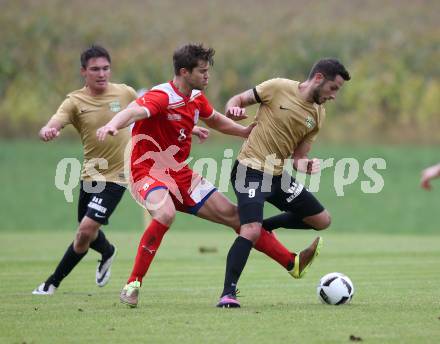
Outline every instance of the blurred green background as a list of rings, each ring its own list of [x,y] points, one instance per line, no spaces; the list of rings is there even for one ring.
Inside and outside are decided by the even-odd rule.
[[[54,185],[55,167],[63,157],[81,157],[81,146],[73,129],[66,129],[56,142],[45,144],[36,139],[38,130],[54,112],[67,93],[82,86],[79,70],[79,53],[92,43],[104,44],[112,55],[113,81],[126,83],[136,88],[147,88],[172,78],[172,53],[176,47],[187,42],[202,42],[217,49],[207,95],[216,108],[221,111],[228,98],[269,78],[280,76],[303,81],[316,59],[329,56],[340,58],[351,73],[353,79],[345,85],[335,102],[327,106],[327,120],[311,155],[323,158],[357,158],[361,166],[369,157],[383,157],[387,163],[387,169],[380,172],[386,184],[379,194],[363,194],[360,182],[368,179],[362,173],[352,185],[345,187],[345,197],[338,197],[334,189],[333,169],[325,169],[318,197],[333,215],[332,231],[437,233],[439,191],[428,193],[421,190],[418,185],[421,169],[440,160],[437,145],[440,141],[440,28],[438,21],[440,2],[435,0],[300,1],[296,0],[245,1],[152,1],[80,0],[67,2],[59,0],[3,0],[0,15],[0,177],[2,181],[0,196],[0,229],[17,231],[47,229],[62,230],[74,228],[76,221],[76,200],[70,205]],[[143,213],[127,194],[112,218],[110,230],[141,230]],[[220,162],[225,148],[239,149],[240,142],[214,134],[207,145],[194,145],[194,157],[215,157]],[[182,215],[178,216],[176,228],[201,228],[214,225]],[[275,212],[268,206],[267,214]]]

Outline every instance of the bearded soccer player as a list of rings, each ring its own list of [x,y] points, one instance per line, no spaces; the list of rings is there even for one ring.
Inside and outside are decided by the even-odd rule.
[[[323,105],[326,101],[335,99],[337,93],[346,81],[350,80],[350,75],[342,64],[334,59],[322,59],[314,65],[307,80],[302,82],[279,78],[266,81],[252,89],[232,97],[226,104],[226,115],[237,120],[247,117],[245,110],[247,106],[258,103],[260,104],[256,117],[256,126],[242,146],[231,174],[231,181],[238,200],[238,209],[240,220],[240,234],[231,247],[227,258],[224,287],[217,307],[241,307],[236,295],[237,283],[247,261],[251,249],[259,239],[262,228],[271,231],[279,227],[290,228],[324,230],[330,225],[330,215],[313,195],[284,170],[284,163],[293,163],[296,170],[310,174],[318,172],[320,168],[318,159],[309,159],[307,155],[322,125],[325,114]],[[318,236],[310,246],[295,257],[291,271],[293,278],[301,278],[319,252],[322,241]],[[284,212],[263,221],[263,208],[266,201]]]
[[[117,135],[120,129],[135,123],[132,132],[131,178],[130,183],[133,197],[150,212],[152,219],[141,238],[132,272],[120,295],[120,301],[132,307],[138,305],[141,284],[165,234],[173,222],[177,211],[188,213],[239,230],[239,221],[237,208],[208,181],[190,169],[187,162],[191,147],[191,138],[189,134],[199,118],[211,128],[226,134],[246,138],[254,126],[243,127],[215,110],[202,92],[208,86],[209,68],[213,63],[214,50],[199,44],[188,44],[174,51],[173,60],[175,74],[173,80],[155,87],[114,117],[107,125],[97,131],[98,140],[104,140],[108,134]],[[294,256],[270,232],[264,231],[255,245],[256,249],[264,253],[285,267],[293,262]]]

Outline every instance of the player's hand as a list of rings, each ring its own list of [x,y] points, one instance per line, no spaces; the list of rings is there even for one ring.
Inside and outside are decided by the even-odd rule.
[[[248,126],[244,128],[243,136],[244,138],[248,138],[251,132],[257,124],[255,121],[254,123],[253,123]]]
[[[440,173],[440,165],[436,165],[428,168],[422,171],[421,181],[420,183],[421,187],[425,189],[426,190],[431,190],[432,188],[431,184],[431,180],[438,177]]]
[[[50,141],[59,136],[60,131],[56,128],[48,127],[44,127],[40,129],[39,135],[40,139],[46,142]]]
[[[320,170],[320,159],[314,158],[312,159],[297,159],[294,161],[294,165],[297,171],[308,174],[314,174],[319,172]]]
[[[246,114],[246,110],[247,109],[236,106],[235,106],[228,108],[225,114],[227,117],[235,121],[237,121],[248,118],[248,115]]]
[[[96,134],[98,139],[98,141],[104,141],[105,139],[108,134],[114,136],[118,134],[118,129],[110,125],[105,125],[97,130]]]
[[[202,143],[206,141],[209,136],[210,133],[209,129],[203,127],[195,126],[193,129],[192,134],[198,137],[199,139],[199,143]]]

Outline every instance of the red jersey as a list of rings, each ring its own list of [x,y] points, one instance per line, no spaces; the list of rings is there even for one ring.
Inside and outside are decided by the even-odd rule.
[[[199,118],[208,118],[213,115],[214,109],[201,91],[194,89],[189,97],[181,94],[172,81],[166,83],[156,86],[136,100],[137,104],[149,110],[150,117],[136,122],[132,130],[132,141],[131,172],[133,180],[136,181],[143,177],[152,168],[162,169],[166,167],[171,175],[179,173],[190,153],[192,138],[192,131]]]

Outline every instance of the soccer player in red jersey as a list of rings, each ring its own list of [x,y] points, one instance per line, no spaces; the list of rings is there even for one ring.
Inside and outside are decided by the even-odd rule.
[[[247,138],[254,126],[243,127],[215,110],[202,92],[208,86],[209,68],[213,63],[214,50],[199,44],[188,44],[174,51],[173,60],[175,76],[172,81],[156,86],[116,115],[113,119],[104,126],[97,130],[98,139],[103,141],[108,134],[117,135],[118,131],[134,123],[132,131],[131,176],[130,185],[132,194],[137,201],[150,212],[152,219],[141,238],[131,275],[121,292],[120,301],[132,307],[137,307],[139,291],[142,281],[158,249],[164,235],[173,222],[177,210],[195,215],[202,218],[229,226],[238,232],[240,225],[237,208],[207,180],[191,170],[187,163],[191,147],[191,132],[199,119],[205,122],[209,127],[226,134]],[[260,239],[254,244],[256,249],[266,254],[287,269],[291,269],[295,254],[286,249],[273,234],[262,229]]]

